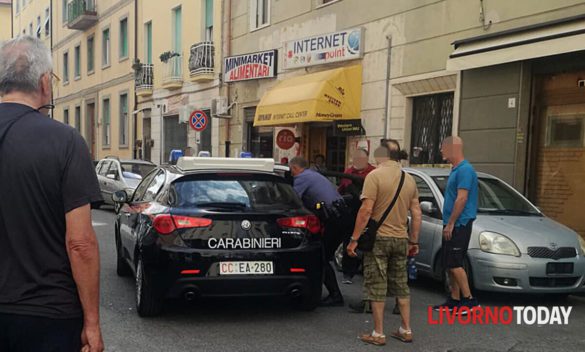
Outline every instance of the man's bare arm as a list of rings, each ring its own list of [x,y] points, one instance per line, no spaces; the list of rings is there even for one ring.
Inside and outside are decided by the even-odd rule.
[[[100,268],[99,249],[95,233],[92,226],[90,204],[74,209],[66,214],[66,246],[70,261],[73,277],[76,284],[83,311],[84,319],[84,330],[82,338],[84,344],[90,345],[90,351],[99,351],[103,350],[103,345],[99,323],[99,282]]]
[[[366,198],[362,200],[362,204],[359,210],[357,215],[356,222],[352,236],[352,238],[357,239],[359,238],[366,227],[371,217],[373,211],[374,201]]]
[[[419,200],[416,198],[411,201],[410,209],[412,222],[411,226],[410,241],[418,244],[419,237],[422,221],[422,213]]]

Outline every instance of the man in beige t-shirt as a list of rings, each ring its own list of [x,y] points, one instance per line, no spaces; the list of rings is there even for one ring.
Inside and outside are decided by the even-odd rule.
[[[410,324],[410,295],[408,286],[406,269],[407,253],[414,255],[418,253],[418,237],[422,220],[417,188],[414,179],[409,175],[405,173],[404,183],[394,206],[384,222],[379,226],[373,251],[364,254],[364,299],[371,301],[372,310],[374,321],[374,331],[370,334],[366,334],[360,337],[362,341],[376,345],[384,345],[383,320],[385,302],[387,296],[394,296],[398,298],[402,323],[398,330],[390,335],[404,342],[412,342],[412,335]],[[366,227],[369,219],[379,220],[390,204],[396,193],[399,185],[402,171],[400,163],[392,160],[391,153],[396,153],[385,146],[377,148],[374,155],[379,166],[366,177],[361,197],[362,204],[356,220],[356,225],[349,245],[347,249],[350,256],[356,256],[357,241]],[[412,230],[409,238],[407,224],[409,210],[412,217]]]

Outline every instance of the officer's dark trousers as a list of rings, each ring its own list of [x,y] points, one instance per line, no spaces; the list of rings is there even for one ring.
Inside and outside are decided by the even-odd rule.
[[[81,349],[81,335],[83,324],[83,318],[67,319],[53,319],[40,317],[6,314],[0,313],[0,352],[79,352]]]
[[[344,224],[347,222],[343,219],[337,218],[332,218],[326,222],[325,226],[324,241],[324,279],[323,277],[324,284],[331,297],[341,297],[341,292],[337,280],[334,269],[331,262],[334,258],[335,251],[344,240],[346,235],[346,230]]]

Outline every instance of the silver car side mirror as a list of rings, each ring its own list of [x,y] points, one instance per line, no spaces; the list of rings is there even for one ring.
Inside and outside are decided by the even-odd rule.
[[[432,215],[436,214],[437,210],[438,210],[434,205],[432,202],[426,201],[424,201],[420,203],[421,211],[426,215]]]

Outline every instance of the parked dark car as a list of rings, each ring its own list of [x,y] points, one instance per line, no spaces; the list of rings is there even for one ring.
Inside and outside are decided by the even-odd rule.
[[[321,228],[318,218],[306,209],[288,182],[275,171],[273,159],[240,159],[183,157],[176,165],[159,167],[144,178],[130,199],[124,190],[114,193],[114,199],[120,208],[115,225],[115,237],[117,253],[117,273],[122,276],[134,274],[136,282],[136,303],[139,316],[151,316],[160,314],[165,297],[191,300],[201,296],[289,296],[294,303],[302,309],[313,310],[321,300],[322,284],[322,263]]]

